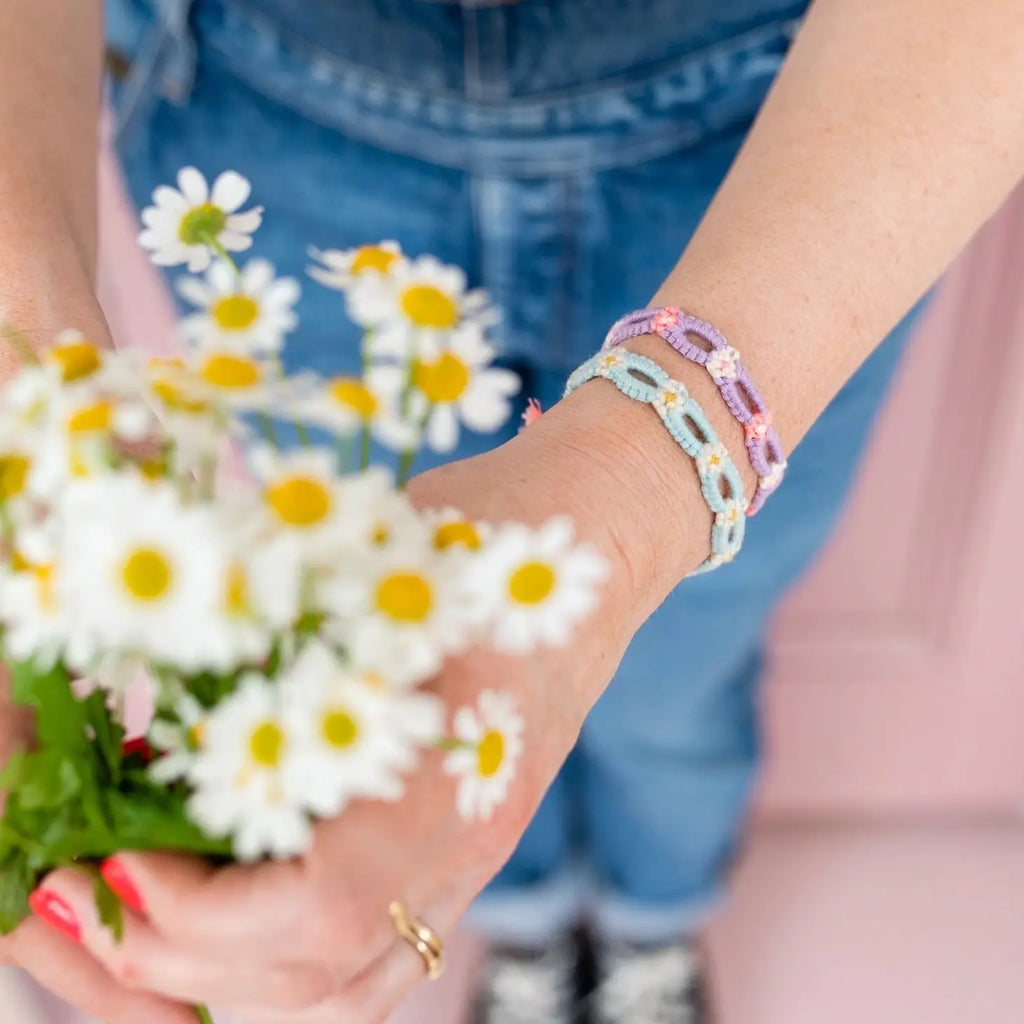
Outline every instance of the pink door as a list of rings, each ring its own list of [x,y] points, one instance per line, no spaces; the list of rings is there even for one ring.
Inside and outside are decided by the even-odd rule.
[[[1024,542],[1020,531],[1024,493],[1024,191],[1013,198],[950,272],[922,328],[879,428],[847,518],[830,550],[780,613],[773,637],[774,665],[766,695],[770,756],[762,807],[765,814],[1020,810],[1024,796]]]

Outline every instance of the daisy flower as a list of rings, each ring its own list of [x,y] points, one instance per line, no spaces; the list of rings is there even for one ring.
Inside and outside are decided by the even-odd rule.
[[[201,348],[223,349],[256,355],[276,354],[282,347],[285,335],[297,327],[298,319],[293,309],[300,295],[299,283],[293,278],[275,278],[273,265],[264,259],[253,259],[238,273],[224,261],[218,260],[211,265],[205,278],[187,277],[178,282],[178,290],[185,299],[202,311],[186,317],[180,322],[180,331],[185,338]]]
[[[192,695],[182,692],[174,706],[175,722],[160,716],[153,719],[147,732],[147,738],[152,747],[162,754],[147,767],[148,774],[156,783],[167,784],[186,777],[195,763],[203,742],[207,712]]]
[[[124,473],[87,479],[70,485],[60,503],[61,531],[56,554],[60,569],[56,582],[58,601],[66,606],[70,625],[68,658],[80,669],[87,668],[100,652],[129,651],[190,671],[205,668],[221,642],[217,615],[224,589],[226,540],[209,508],[184,506],[171,483],[145,481],[131,474]]]
[[[567,517],[555,517],[537,530],[514,523],[499,527],[477,561],[471,584],[482,612],[493,622],[493,639],[496,647],[509,653],[526,654],[540,644],[561,645],[567,642],[573,627],[596,607],[598,588],[607,575],[606,563],[589,544],[575,544],[572,521]]]
[[[354,662],[363,669],[376,672],[401,687],[417,685],[438,671],[445,656],[461,649],[466,643],[470,617],[465,588],[455,568],[424,545],[400,543],[365,558],[352,557],[344,568],[323,585],[321,597],[325,608],[332,617],[327,628],[347,648]]]
[[[228,252],[241,252],[252,246],[251,235],[261,226],[263,210],[261,206],[239,212],[250,196],[251,184],[235,171],[226,171],[217,178],[211,190],[204,177],[195,167],[186,167],[178,173],[178,189],[167,186],[159,186],[153,194],[154,205],[143,210],[141,217],[145,227],[138,239],[140,245],[149,252],[152,262],[161,266],[187,265],[190,273],[199,273],[206,270],[218,248]]]
[[[453,555],[460,555],[480,551],[491,535],[490,527],[486,524],[474,522],[468,519],[458,510],[451,507],[438,510],[429,510],[423,513],[423,517],[430,531],[431,544],[436,551]]]
[[[317,380],[312,390],[298,400],[298,411],[303,421],[325,428],[340,436],[353,435],[368,428],[374,436],[392,450],[403,451],[415,445],[417,431],[414,426],[401,412],[400,385],[389,371],[393,368],[380,367],[371,369],[361,378],[350,376],[338,376],[325,380]]]
[[[259,536],[254,528],[225,523],[224,536],[235,538],[227,554],[219,603],[216,610],[217,628],[211,632],[211,647],[206,663],[222,671],[232,671],[240,665],[260,662],[269,655],[274,640],[297,621],[301,612],[303,575],[300,544],[294,536],[283,532],[272,536]]]
[[[43,670],[57,661],[67,637],[68,625],[66,610],[60,601],[57,589],[57,566],[52,560],[29,562],[17,555],[13,565],[0,570],[0,619],[4,624],[4,649],[6,656],[16,662],[34,661],[39,669]]]
[[[161,360],[153,375],[151,386],[165,405],[177,406],[180,412],[190,405],[191,411],[205,413],[207,406],[225,407],[241,411],[264,411],[275,408],[283,399],[285,386],[278,363],[221,346],[204,350],[185,359]]]
[[[400,246],[396,241],[388,240],[372,245],[365,245],[344,250],[320,250],[312,246],[308,254],[319,264],[308,267],[308,274],[320,284],[343,292],[360,276],[367,273],[379,275],[388,274],[404,257]]]
[[[298,744],[290,772],[308,810],[323,817],[339,814],[353,798],[398,800],[404,792],[402,775],[415,767],[421,748],[436,743],[443,733],[444,708],[440,699],[430,694],[396,692],[368,682],[366,678],[346,666],[322,643],[309,644],[279,680],[285,717]]]
[[[206,717],[199,748],[188,772],[188,780],[196,789],[185,807],[190,819],[210,837],[232,836],[235,857],[242,862],[253,861],[266,854],[282,859],[307,851],[313,835],[301,796],[289,783],[289,773],[301,745],[282,713],[277,686],[254,673],[242,680],[239,689],[219,703]]]
[[[54,342],[43,354],[43,363],[57,366],[63,384],[67,385],[97,377],[103,369],[107,353],[99,346],[85,337],[80,331],[69,329],[60,333]]]
[[[348,290],[348,308],[351,319],[373,333],[368,345],[371,357],[389,357],[405,362],[413,355],[434,355],[440,344],[460,325],[469,324],[481,329],[493,323],[496,317],[483,290],[468,290],[465,274],[460,268],[443,264],[433,257],[425,256],[409,261],[400,261],[393,264],[386,275],[364,273],[355,278]]]
[[[430,357],[416,358],[409,376],[411,384],[407,402],[409,420],[421,424],[427,445],[435,451],[446,452],[453,450],[458,442],[460,422],[476,432],[489,433],[498,429],[511,415],[511,397],[517,393],[521,385],[520,377],[511,370],[491,366],[495,350],[484,339],[478,329],[471,327],[454,331],[447,346]],[[398,392],[406,383],[406,369],[395,366],[380,366],[375,369],[383,386]]]
[[[524,721],[509,695],[493,691],[486,691],[480,694],[476,708],[464,707],[458,710],[455,717],[455,737],[460,746],[445,757],[444,770],[458,779],[457,806],[460,816],[465,820],[490,820],[496,807],[505,801],[524,747],[523,741]]]
[[[263,511],[266,519],[276,529],[282,530],[297,540],[304,557],[323,567],[333,567],[341,551],[362,546],[373,534],[382,504],[391,493],[387,471],[377,468],[341,477],[336,473],[334,453],[324,448],[299,449],[289,452],[279,452],[261,445],[250,452],[250,464],[261,486]]]

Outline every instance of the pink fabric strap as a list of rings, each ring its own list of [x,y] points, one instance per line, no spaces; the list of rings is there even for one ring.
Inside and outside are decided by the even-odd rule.
[[[674,307],[638,310],[617,321],[608,332],[603,347],[607,349],[646,334],[657,334],[686,358],[704,367],[712,377],[731,413],[743,427],[750,463],[760,480],[746,514],[751,517],[762,507],[770,494],[781,484],[786,468],[786,458],[777,434],[772,426],[771,417],[754,382],[741,362],[739,353],[712,324],[692,316]],[[709,351],[693,342],[691,335],[701,338],[711,347]]]

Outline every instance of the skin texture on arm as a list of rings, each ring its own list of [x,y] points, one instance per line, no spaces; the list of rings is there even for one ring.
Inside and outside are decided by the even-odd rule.
[[[379,1023],[423,975],[420,963],[393,931],[385,908],[398,897],[445,936],[468,904],[511,851],[636,629],[672,588],[706,556],[710,519],[691,466],[651,410],[623,398],[606,382],[594,381],[554,408],[518,438],[494,452],[422,475],[410,490],[422,506],[457,506],[474,518],[538,523],[556,512],[573,515],[581,535],[600,546],[612,566],[600,614],[581,629],[571,649],[547,651],[525,661],[480,650],[447,666],[435,688],[454,705],[485,684],[516,694],[526,718],[526,757],[509,802],[485,828],[457,820],[436,758],[397,805],[361,804],[318,828],[314,851],[301,862],[219,870],[184,858],[128,854],[122,859],[147,909],[131,917],[126,943],[116,950],[95,920],[88,883],[71,872],[59,872],[45,883],[77,913],[86,947],[124,984],[182,1000],[234,1006],[256,1024],[332,1024],[340,1020]],[[818,0],[750,138],[692,242],[654,301],[679,306],[718,325],[741,351],[791,449],[849,376],[997,207],[1024,172],[1024,14],[1019,0]],[[742,438],[708,376],[654,337],[631,343],[690,387],[742,466]]]
[[[38,346],[44,344],[63,327],[74,326],[102,338],[107,333],[92,290],[96,259],[96,169],[102,62],[102,0],[0,0],[0,311]],[[9,373],[16,363],[5,345],[0,357],[0,373]]]

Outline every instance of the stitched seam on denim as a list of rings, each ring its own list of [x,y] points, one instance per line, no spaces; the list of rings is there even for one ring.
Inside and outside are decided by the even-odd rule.
[[[511,108],[548,108],[553,104],[575,100],[599,100],[604,96],[613,96],[628,88],[642,87],[670,77],[690,66],[710,65],[720,55],[741,53],[745,49],[783,39],[791,41],[802,22],[801,18],[791,17],[772,22],[697,49],[644,70],[636,69],[571,89],[557,90],[535,97],[513,97],[494,104],[469,104],[484,112],[501,111]],[[343,58],[285,30],[265,16],[231,0],[220,0],[223,14],[240,22],[247,21],[274,36],[279,47],[304,53],[322,66],[335,65],[334,77],[349,77],[359,83],[377,85],[398,95],[431,98],[464,103],[464,97],[455,91],[422,89]],[[219,49],[214,41],[212,48]]]

